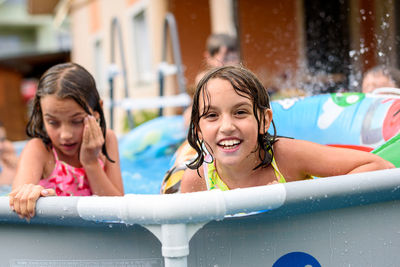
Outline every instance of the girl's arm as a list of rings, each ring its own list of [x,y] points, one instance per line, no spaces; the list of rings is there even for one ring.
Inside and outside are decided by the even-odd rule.
[[[44,188],[38,184],[43,174],[46,162],[50,161],[49,153],[41,139],[35,138],[27,142],[22,152],[18,163],[16,175],[13,182],[12,191],[9,195],[9,200],[10,208],[14,210],[20,217],[30,219],[35,215],[35,208],[37,199],[41,196],[55,195],[55,191],[51,189],[44,190]]]
[[[185,171],[181,181],[181,193],[185,193],[201,191],[206,191],[207,187],[205,181],[203,177],[203,169],[201,166],[198,171],[199,171],[200,175],[200,177],[197,171],[198,170],[194,170],[187,168]]]
[[[6,140],[5,142],[4,140],[4,149],[1,155],[2,169],[0,175],[0,184],[9,184],[11,185],[15,176],[17,167],[18,159],[18,158],[13,145],[10,141]]]
[[[86,172],[92,192],[96,195],[103,196],[120,196],[124,194],[119,158],[117,138],[112,130],[107,130],[106,135],[106,147],[110,158],[116,162],[113,163],[105,159],[105,170],[102,169],[98,159],[104,139],[101,133],[101,130],[94,117],[88,116],[85,120],[85,128],[82,141],[80,160]]]
[[[319,144],[307,141],[282,138],[274,145],[277,163],[283,174],[289,180],[298,180],[310,175],[319,177],[323,177],[341,175],[384,169],[394,168],[393,164],[374,154],[357,150],[344,148],[338,148]]]

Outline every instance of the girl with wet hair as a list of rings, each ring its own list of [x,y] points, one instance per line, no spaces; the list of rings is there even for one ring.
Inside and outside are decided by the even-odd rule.
[[[92,75],[80,65],[73,63],[66,63],[53,66],[43,74],[39,82],[26,132],[30,138],[21,154],[16,176],[13,185],[13,190],[9,195],[10,207],[22,218],[31,219],[35,214],[35,208],[37,199],[42,196],[56,195],[61,196],[88,196],[92,194],[106,196],[116,196],[123,195],[123,187],[120,168],[117,139],[113,131],[106,128],[106,124],[102,108],[102,102],[100,98]]]
[[[256,76],[250,71],[240,66],[227,66],[214,69],[207,73],[199,83],[194,94],[191,118],[188,135],[188,142],[197,151],[197,157],[188,165],[189,169],[185,170],[181,184],[181,192],[189,192],[218,189],[225,190],[310,179],[314,176],[321,177],[333,176],[381,169],[394,168],[392,164],[374,154],[350,149],[331,147],[306,141],[280,137],[276,136],[269,99],[267,91]],[[274,134],[268,134],[271,124],[274,129]]]

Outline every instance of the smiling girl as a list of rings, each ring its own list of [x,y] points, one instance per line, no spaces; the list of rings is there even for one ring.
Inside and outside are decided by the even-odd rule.
[[[229,66],[215,69],[207,73],[197,86],[193,101],[193,106],[188,136],[188,142],[197,152],[197,157],[189,165],[183,176],[181,187],[181,192],[190,192],[217,189],[226,190],[309,179],[313,176],[322,177],[332,176],[390,168],[394,167],[391,163],[373,154],[355,150],[325,146],[311,142],[280,137],[268,134],[268,130],[272,124],[275,130],[267,91],[254,74],[243,67]]]
[[[92,195],[111,196],[123,195],[123,187],[120,168],[117,140],[115,135],[111,130],[107,130],[101,102],[93,77],[80,65],[72,63],[67,63],[54,66],[43,75],[39,82],[37,92],[34,99],[31,115],[26,130],[28,136],[32,138],[26,145],[21,154],[16,176],[13,185],[13,190],[9,195],[10,206],[20,217],[29,219],[35,215],[35,208],[37,199],[42,196],[56,195],[61,196],[88,196]]]

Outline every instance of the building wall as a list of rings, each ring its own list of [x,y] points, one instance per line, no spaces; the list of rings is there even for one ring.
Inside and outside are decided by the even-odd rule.
[[[17,72],[9,70],[10,69],[0,68],[0,121],[2,121],[6,129],[8,138],[13,141],[26,140],[25,127],[27,121],[27,113],[25,104],[21,95],[20,87],[21,87],[22,76]]]
[[[242,0],[238,0],[238,10],[239,36],[244,64],[257,73],[261,80],[267,85],[273,86],[286,76],[293,76],[299,65],[300,49],[301,40],[297,25],[303,23],[298,16],[296,0],[272,1]]]
[[[114,62],[119,71],[123,71],[121,57],[124,59],[126,67],[126,78],[129,91],[129,96],[134,98],[154,96],[158,94],[158,88],[156,71],[161,57],[162,22],[166,11],[165,1],[153,0],[138,0],[134,1],[122,0],[109,1],[107,0],[98,0],[90,1],[78,0],[73,2],[70,13],[71,19],[71,28],[73,39],[72,60],[83,65],[95,76],[102,99],[108,100],[109,96],[108,71],[112,62],[111,47],[111,24],[113,19],[117,18],[121,30],[123,42],[123,51],[121,56],[120,42],[119,44],[118,35],[114,35]],[[137,55],[135,55],[136,47],[136,43],[133,37],[134,32],[133,18],[143,10],[146,15],[146,22],[148,26],[148,36],[150,45],[149,50],[151,54],[150,58],[151,62],[152,76],[143,81],[138,78],[139,69],[136,63]],[[121,99],[125,98],[124,79],[122,75],[118,74],[114,80],[114,99]],[[118,133],[122,133],[127,114],[123,110],[115,108],[114,127]],[[101,53],[96,55],[95,46],[100,45]],[[105,112],[106,118],[109,122],[109,112]],[[104,109],[108,111],[107,104]]]

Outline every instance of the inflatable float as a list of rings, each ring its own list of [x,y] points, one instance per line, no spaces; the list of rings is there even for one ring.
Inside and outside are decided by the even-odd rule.
[[[225,192],[215,191],[186,194],[128,194],[123,197],[51,197],[38,199],[37,216],[27,223],[9,209],[7,197],[0,197],[0,233],[2,237],[1,248],[0,266],[274,266],[396,266],[398,262],[398,248],[400,244],[400,185],[400,168],[365,173],[234,190]],[[274,102],[273,108],[278,134],[311,140],[305,137],[326,134],[321,142],[333,145],[349,145],[371,149],[398,161],[397,116],[397,98],[360,96],[359,101],[351,101],[352,95],[341,94],[296,99],[292,101]],[[137,155],[151,155],[152,171],[165,167],[155,165],[154,156],[171,156],[173,148],[181,143],[165,142],[161,149],[156,146],[162,138],[154,132],[151,138],[144,134],[140,142],[142,147],[128,147],[129,143],[135,141],[121,140],[121,161],[128,159],[132,162],[138,161]],[[286,121],[290,127],[299,126],[302,130],[285,129],[283,112],[297,111],[291,114],[302,115],[298,110],[303,101],[312,101],[315,105],[303,105],[309,108],[320,107],[311,112],[304,111],[304,117]],[[343,126],[351,130],[346,137],[326,132],[333,129],[343,119]],[[252,213],[261,210],[269,211],[253,215],[239,217],[231,216],[240,213]],[[304,124],[311,123],[311,117],[319,126],[307,130]],[[332,105],[337,112],[328,114],[323,110]],[[143,179],[144,184],[153,178],[151,173]],[[321,116],[327,116],[327,121],[318,121]],[[131,135],[138,134],[142,130],[138,128]],[[170,136],[174,131],[166,131]],[[154,125],[161,121],[148,123]]]

